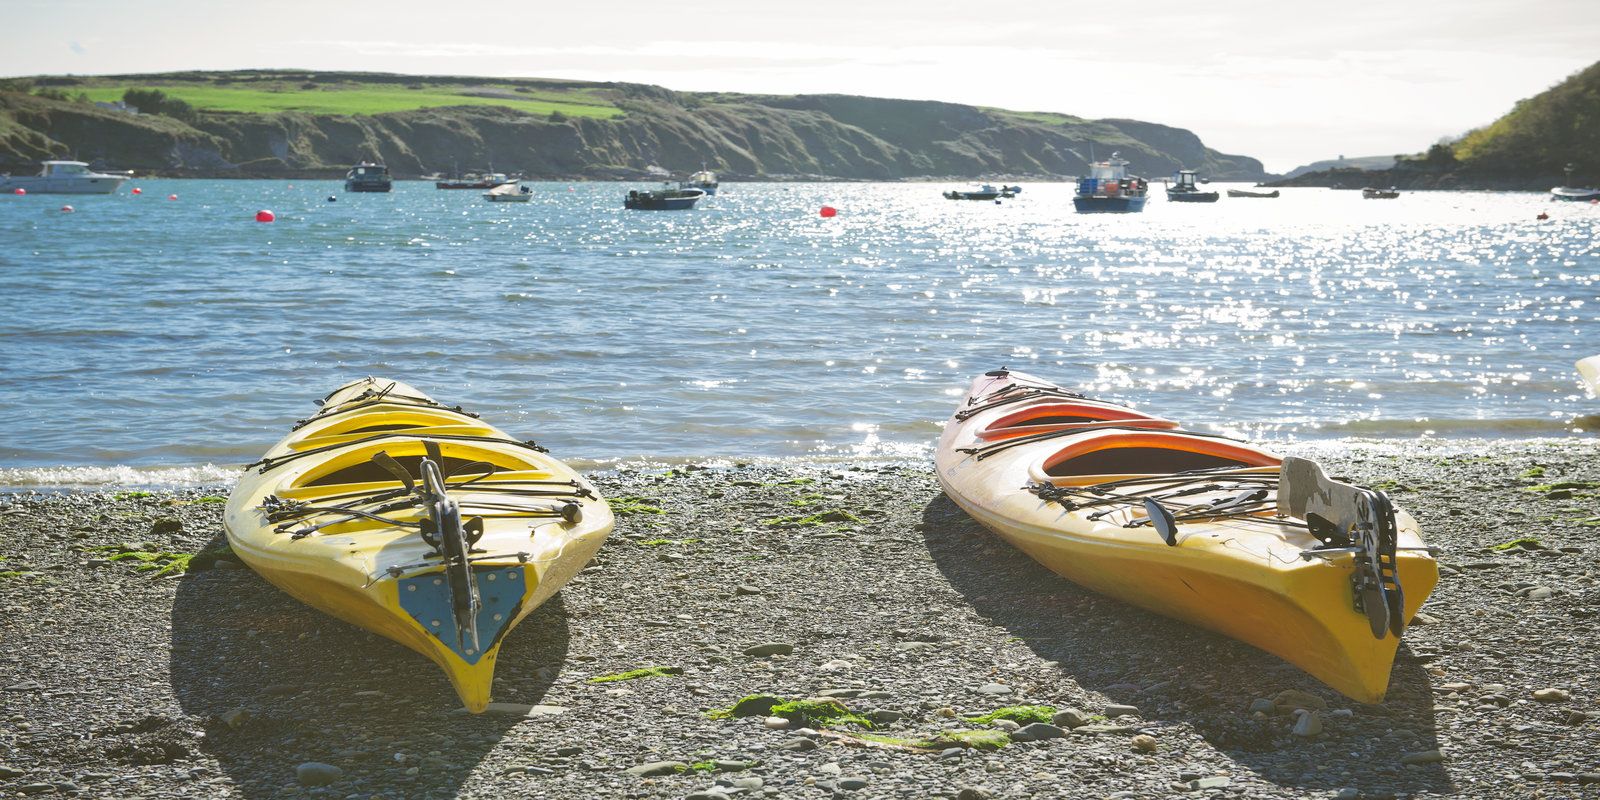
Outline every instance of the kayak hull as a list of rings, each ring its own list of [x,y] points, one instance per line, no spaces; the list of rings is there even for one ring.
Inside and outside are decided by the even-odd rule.
[[[978,435],[1002,413],[1017,413],[1015,405],[948,424],[936,455],[939,478],[947,495],[978,522],[1050,570],[1090,590],[1246,642],[1286,660],[1356,701],[1375,704],[1384,698],[1399,640],[1393,633],[1375,637],[1367,616],[1354,610],[1351,556],[1299,557],[1318,543],[1303,531],[1286,527],[1270,516],[1180,522],[1174,547],[1165,543],[1151,526],[1125,527],[1122,522],[1141,520],[1143,512],[1136,509],[1090,520],[1088,511],[1071,511],[1020,488],[1030,484],[1091,485],[1092,479],[1052,476],[1044,467],[1062,451],[1097,452],[1091,438],[1106,444],[1153,436],[1184,437],[1178,432],[1106,430],[1015,447],[982,460],[960,450],[983,440]],[[1425,551],[1402,551],[1398,560],[1404,620],[1411,620],[1438,581],[1437,563]],[[1234,470],[1237,474],[1276,475],[1275,456],[1246,446],[1201,442],[1197,447],[1253,461]],[[1422,546],[1414,521],[1399,513],[1400,546]],[[987,376],[974,383],[971,398],[1004,387]]]
[[[235,488],[225,512],[225,529],[234,554],[269,582],[309,606],[348,623],[395,641],[431,659],[445,673],[467,710],[481,713],[489,704],[498,651],[506,636],[590,561],[613,526],[610,510],[583,478],[545,454],[515,443],[502,431],[455,410],[445,409],[405,384],[368,379],[337,390],[318,413],[270,450],[261,470],[251,469]],[[273,502],[337,503],[363,493],[399,489],[399,480],[340,481],[341,476],[371,479],[367,466],[378,449],[403,461],[426,455],[425,441],[434,441],[446,464],[494,463],[503,469],[471,487],[451,488],[462,504],[463,515],[482,516],[485,530],[474,548],[472,579],[483,604],[476,617],[477,639],[457,629],[450,610],[449,589],[438,555],[415,529],[362,519],[339,523],[337,514],[311,520],[337,523],[300,537],[301,528],[269,519],[265,507]],[[496,490],[528,486],[558,494],[531,500]],[[575,502],[581,511],[573,523],[560,516],[555,502]],[[401,510],[382,516],[413,521],[418,513]],[[389,399],[362,397],[387,386]],[[509,504],[526,512],[502,510]]]

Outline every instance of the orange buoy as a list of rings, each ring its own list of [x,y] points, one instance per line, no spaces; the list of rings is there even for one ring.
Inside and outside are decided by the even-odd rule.
[[[131,194],[138,195],[142,194],[142,189],[137,187],[131,188]]]
[[[74,207],[70,205],[65,205],[61,207],[60,211],[64,213],[71,213],[75,211]]]
[[[263,209],[256,212],[255,221],[259,223],[270,223],[275,221],[275,215],[272,211]]]
[[[178,199],[178,195],[176,194],[169,194],[167,198],[168,200],[172,200],[174,201]]]
[[[820,208],[819,213],[822,218],[831,218],[837,215],[837,209],[831,206],[825,205]]]
[[[24,188],[18,187],[12,192],[16,195],[26,195],[27,193]]]

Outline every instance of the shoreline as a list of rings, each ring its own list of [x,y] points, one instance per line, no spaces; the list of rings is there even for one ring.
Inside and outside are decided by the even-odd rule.
[[[500,714],[465,716],[439,670],[412,652],[308,609],[224,557],[196,558],[187,574],[157,577],[103,548],[138,542],[152,553],[207,553],[222,543],[219,495],[203,489],[0,493],[0,634],[7,643],[0,697],[0,792],[130,797],[699,797],[1147,797],[1161,795],[1274,797],[1582,797],[1600,780],[1600,688],[1591,676],[1600,605],[1600,460],[1593,440],[1542,446],[1538,441],[1473,448],[1375,445],[1316,452],[1333,473],[1384,489],[1419,520],[1429,543],[1444,548],[1442,582],[1402,645],[1385,703],[1355,704],[1280,660],[1235,641],[1096,596],[1054,576],[980,528],[942,495],[927,465],[681,465],[668,471],[611,469],[592,477],[623,514],[596,562],[510,636],[495,685]],[[854,724],[770,730],[759,718],[708,718],[757,692],[789,699],[829,696],[875,722],[876,743]],[[968,717],[1026,704],[1079,710],[1088,722],[1057,738],[983,748],[901,746],[912,742],[1011,738]],[[1291,689],[1326,705],[1321,734],[1297,737],[1289,711],[1270,701]],[[295,769],[308,761],[339,770],[329,786],[301,786]],[[743,650],[766,642],[793,646],[789,656],[749,657]],[[681,674],[592,682],[651,667],[681,668]]]

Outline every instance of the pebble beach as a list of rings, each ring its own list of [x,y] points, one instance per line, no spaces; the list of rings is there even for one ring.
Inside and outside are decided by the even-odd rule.
[[[1354,704],[1285,662],[1241,643],[1079,590],[989,534],[943,497],[930,467],[913,464],[754,465],[732,461],[591,475],[619,515],[616,530],[594,563],[507,638],[489,714],[464,714],[441,672],[416,653],[301,606],[228,556],[220,518],[228,486],[156,491],[16,491],[0,497],[0,796],[112,797],[545,798],[1146,798],[1600,797],[1600,635],[1600,462],[1592,440],[1355,442],[1311,452],[1336,474],[1389,491],[1442,550],[1442,583],[1404,637],[1385,703]]]

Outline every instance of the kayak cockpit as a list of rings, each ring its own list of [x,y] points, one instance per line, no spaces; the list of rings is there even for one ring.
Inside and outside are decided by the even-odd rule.
[[[1214,437],[1163,431],[1122,431],[1118,430],[1084,434],[1046,456],[1039,464],[1037,479],[1058,484],[1090,485],[1129,476],[1154,476],[1185,472],[1275,467],[1281,462],[1278,457],[1259,449]]]
[[[1147,416],[1128,409],[1092,403],[1060,402],[1049,402],[1029,406],[1001,416],[976,433],[979,440],[1003,439],[1061,429],[1107,427],[1128,427],[1162,429],[1178,428],[1177,422]]]

